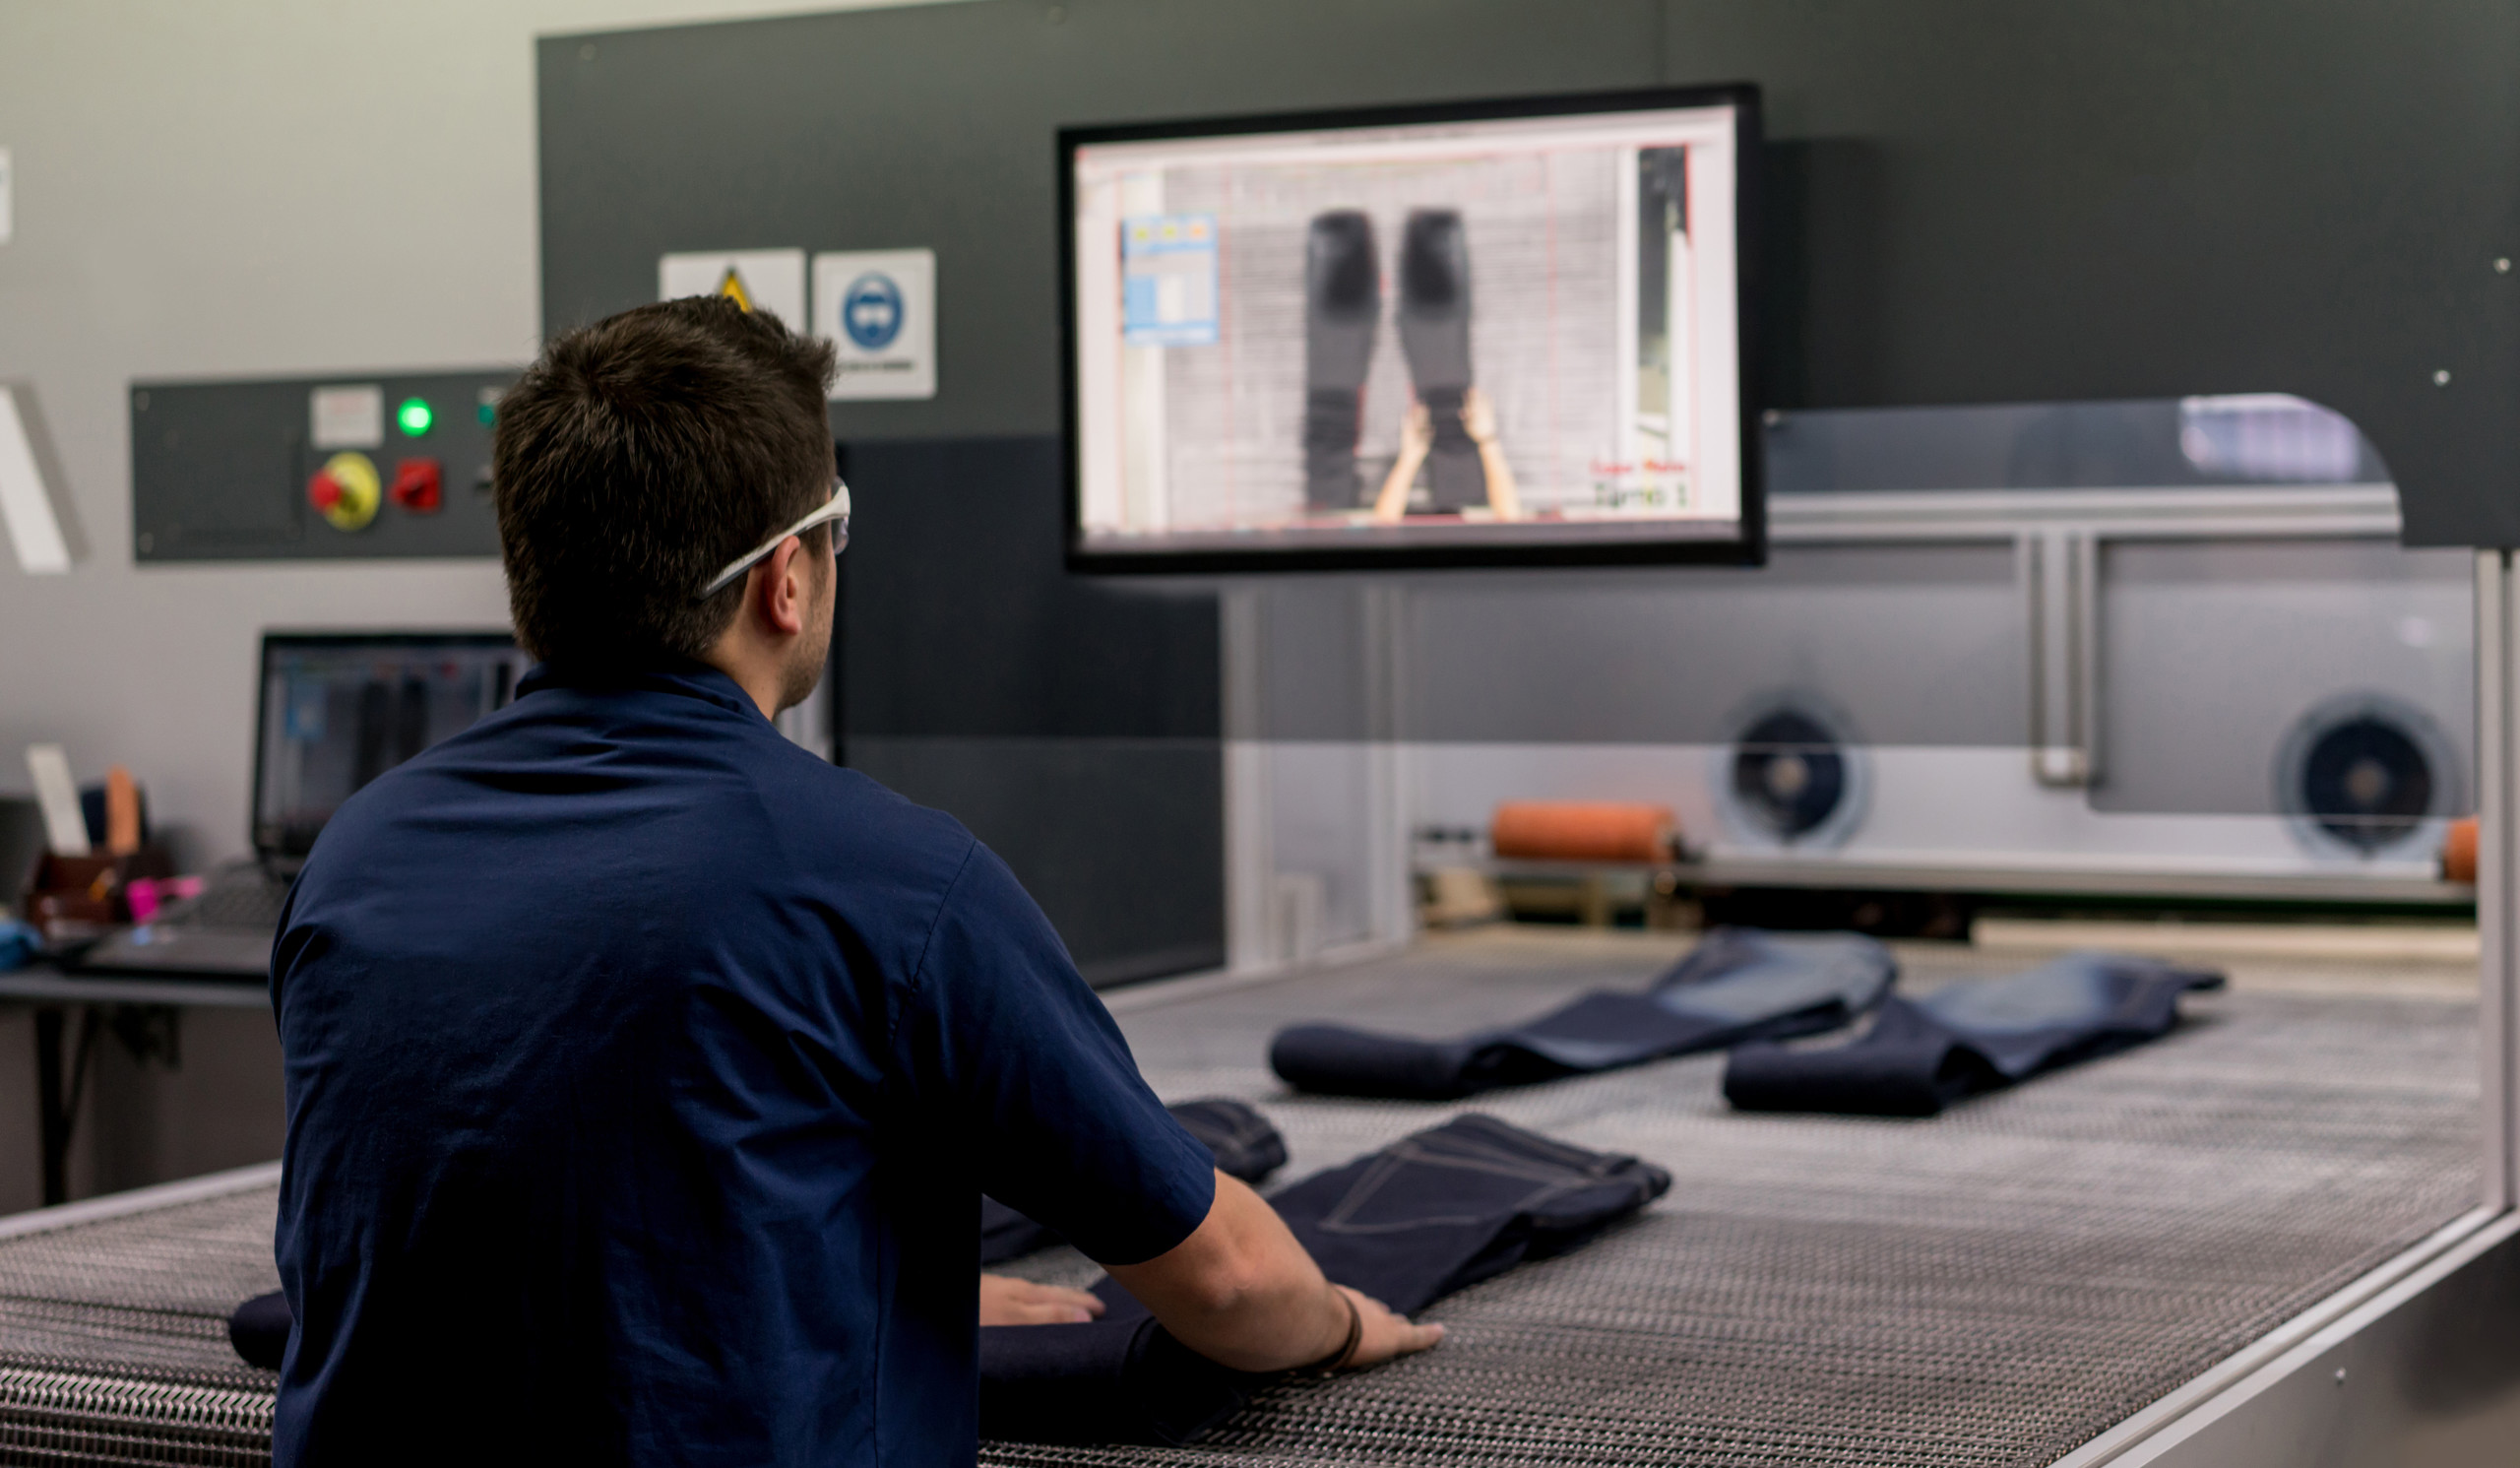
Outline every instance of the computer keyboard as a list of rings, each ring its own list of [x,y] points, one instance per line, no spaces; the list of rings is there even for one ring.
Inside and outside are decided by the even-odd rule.
[[[277,927],[287,891],[287,883],[256,867],[224,874],[214,881],[177,921],[194,925],[270,932]]]

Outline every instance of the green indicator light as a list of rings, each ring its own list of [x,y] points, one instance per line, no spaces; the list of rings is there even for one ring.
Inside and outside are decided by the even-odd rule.
[[[491,402],[482,402],[475,411],[479,423],[484,427],[491,427],[495,425],[496,412],[495,404]]]
[[[418,437],[428,432],[433,422],[433,411],[428,403],[422,399],[414,398],[403,402],[397,410],[397,423],[406,436]]]

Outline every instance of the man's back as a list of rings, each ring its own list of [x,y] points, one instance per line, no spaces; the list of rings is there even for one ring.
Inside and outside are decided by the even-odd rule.
[[[951,1460],[969,1453],[976,1192],[982,1181],[1071,1213],[1069,1169],[1088,1175],[1110,1127],[1145,1135],[1160,1181],[1147,1247],[1165,1248],[1205,1212],[1205,1158],[1139,1115],[1159,1110],[1037,912],[962,828],[787,744],[725,676],[698,669],[584,687],[529,681],[518,705],[386,777],[344,807],[307,862],[275,952],[275,994],[287,1060],[289,1134],[278,1252],[301,1328],[283,1378],[280,1461],[434,1454],[737,1462]],[[1043,1142],[1036,1117],[1083,1110],[1079,1143]],[[1028,1060],[1000,1028],[1041,1031],[1050,1042]]]

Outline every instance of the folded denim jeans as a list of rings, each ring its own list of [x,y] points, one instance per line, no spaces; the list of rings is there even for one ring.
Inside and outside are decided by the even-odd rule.
[[[1635,1158],[1577,1149],[1473,1113],[1289,1186],[1269,1200],[1329,1277],[1408,1314],[1515,1265],[1576,1248],[1669,1189],[1670,1174]],[[1089,1324],[994,1327],[980,1331],[982,1436],[995,1440],[1070,1443],[1182,1444],[1195,1440],[1240,1408],[1268,1377],[1232,1372],[1182,1347],[1114,1282],[1097,1286],[1107,1314]]]
[[[1214,1098],[1171,1105],[1166,1111],[1215,1155],[1220,1170],[1246,1182],[1258,1183],[1286,1162],[1284,1138],[1270,1122],[1248,1105],[1231,1099]],[[1015,1258],[1062,1242],[1055,1232],[997,1200],[982,1196],[980,1212],[980,1263],[984,1266]]]
[[[1785,934],[1745,928],[1718,928],[1643,992],[1596,991],[1527,1023],[1441,1042],[1391,1036],[1335,1025],[1305,1025],[1283,1030],[1272,1044],[1271,1065],[1282,1078],[1301,1090],[1327,1094],[1441,1100],[1767,1039],[1788,1038],[1837,1029],[1880,1002],[1896,977],[1896,961],[1880,943],[1854,933]]]
[[[1804,1050],[1764,1043],[1740,1047],[1730,1055],[1723,1087],[1736,1109],[1927,1117],[1964,1098],[2015,1084],[2034,1075],[2140,1045],[2168,1033],[2178,1024],[2180,994],[2221,987],[2224,976],[2138,957],[2086,952],[2069,955],[2033,971],[1998,980],[1951,986],[1920,998],[1890,997],[1867,1032],[1848,1044]]]

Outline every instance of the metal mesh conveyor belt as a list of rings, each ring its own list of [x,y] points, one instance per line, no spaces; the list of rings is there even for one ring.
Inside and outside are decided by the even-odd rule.
[[[0,1462],[266,1465],[270,1457],[273,1376],[239,1362],[226,1340],[225,1316],[239,1301],[278,1287],[271,1246],[277,1183],[260,1181],[214,1196],[0,1240]]]
[[[1289,1179],[1474,1107],[1590,1147],[1639,1152],[1673,1171],[1675,1186],[1649,1214],[1576,1254],[1513,1272],[1436,1306],[1452,1336],[1430,1355],[1333,1382],[1275,1389],[1200,1447],[1171,1451],[986,1446],[991,1465],[1533,1463],[1784,1465],[2034,1464],[2050,1461],[2469,1207],[2478,1189],[2473,1004],[2442,997],[2242,990],[2189,1001],[2196,1021],[2166,1042],[1919,1121],[1731,1116],[1717,1092],[1721,1058],[1689,1059],[1439,1107],[1290,1097],[1265,1069],[1266,1040],[1284,1022],[1332,1016],[1430,1035],[1524,1016],[1588,986],[1641,984],[1677,944],[1510,934],[1433,941],[1396,960],[1184,995],[1123,991],[1112,999],[1149,1077],[1168,1100],[1222,1093],[1259,1101],[1290,1139]],[[234,1302],[272,1287],[269,1182],[0,1242],[0,1462],[253,1463],[267,1459],[272,1377],[233,1361],[222,1318]],[[1907,988],[2026,965],[1921,948],[1907,953]],[[1091,1276],[1075,1254],[1053,1249],[1016,1266],[1041,1279]]]
[[[1642,1219],[1578,1253],[1510,1273],[1435,1306],[1452,1333],[1438,1351],[1351,1378],[1278,1389],[1196,1449],[1169,1451],[989,1446],[990,1465],[1240,1464],[2025,1465],[2051,1461],[2472,1206],[2480,1191],[2473,1002],[2245,990],[2188,1000],[2195,1021],[2162,1043],[1973,1103],[1928,1121],[1732,1115],[1720,1097],[1721,1056],[1693,1058],[1439,1106],[1292,1097],[1265,1067],[1267,1040],[1286,1022],[1324,1018],[1434,1036],[1532,1015],[1591,986],[1638,987],[1683,944],[1531,933],[1428,941],[1404,957],[1142,1008],[1113,997],[1143,1069],[1166,1098],[1224,1093],[1258,1101],[1289,1138],[1291,1179],[1473,1108],[1585,1146],[1645,1155],[1674,1173],[1672,1190]],[[1920,945],[1902,951],[1905,989],[2035,963]],[[1063,1249],[1030,1262],[1043,1279],[1093,1273]]]

